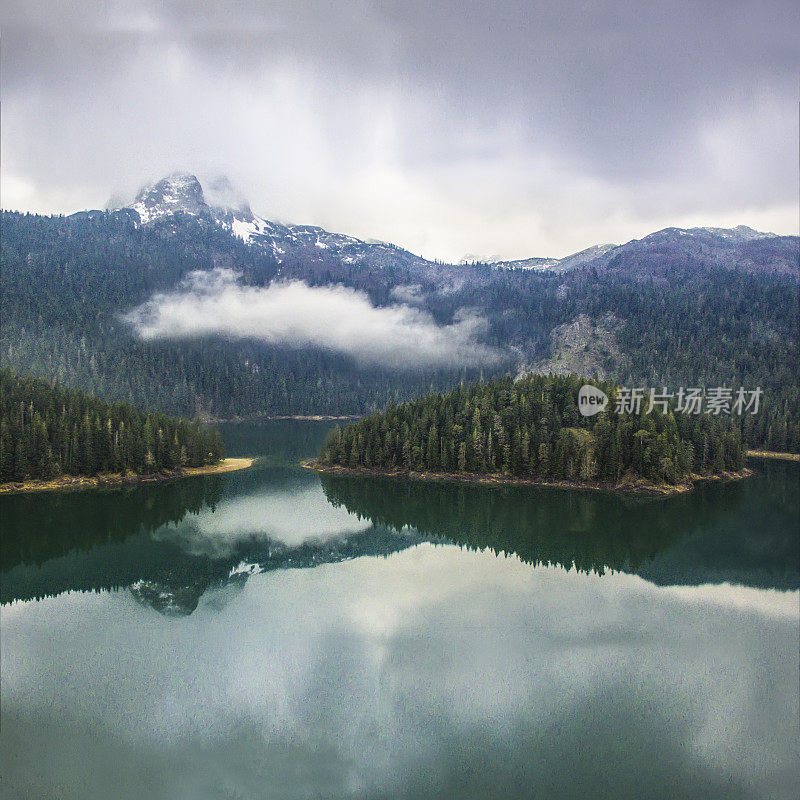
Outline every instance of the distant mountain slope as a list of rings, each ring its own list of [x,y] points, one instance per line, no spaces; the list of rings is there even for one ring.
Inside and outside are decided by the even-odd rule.
[[[607,246],[585,258],[570,262],[570,268],[587,267],[599,270],[612,270],[635,274],[647,274],[668,279],[677,266],[699,269],[732,269],[755,273],[775,273],[798,276],[798,238],[758,232],[744,225],[733,229],[707,228],[682,229],[678,228],[667,228],[616,247]],[[558,263],[565,268],[566,259]]]
[[[355,414],[379,403],[480,376],[478,370],[457,366],[420,372],[412,367],[401,374],[381,368],[361,368],[353,359],[318,348],[296,348],[220,338],[142,341],[122,316],[155,295],[177,288],[194,272],[219,268],[233,271],[250,286],[266,286],[277,278],[297,277],[313,285],[343,283],[365,293],[374,304],[394,304],[393,289],[405,286],[410,274],[404,267],[344,266],[332,258],[321,264],[296,256],[287,264],[290,274],[278,275],[281,266],[267,249],[248,245],[203,215],[171,213],[142,225],[135,210],[82,212],[68,217],[47,217],[9,212],[2,213],[0,291],[0,354],[5,365],[102,396],[175,413],[220,418],[266,414]],[[445,294],[446,305],[436,311],[445,318],[461,305],[461,298]],[[425,292],[433,286],[426,279]]]
[[[500,268],[513,269],[533,270],[542,272],[550,270],[557,267],[560,259],[536,257],[509,261],[494,261],[490,262],[492,267]]]
[[[746,226],[739,226],[733,229],[711,228],[668,228],[622,245],[597,245],[560,259],[547,259],[531,258],[522,260],[496,262],[492,266],[559,272],[585,268],[599,270],[622,270],[632,274],[668,275],[676,266],[688,265],[701,269],[717,268],[734,269],[757,273],[798,274],[798,237],[786,236],[758,232]]]
[[[509,269],[529,269],[544,272],[560,273],[577,268],[590,266],[606,253],[618,246],[611,244],[597,245],[559,259],[553,258],[530,258],[517,260],[492,262],[492,266]]]

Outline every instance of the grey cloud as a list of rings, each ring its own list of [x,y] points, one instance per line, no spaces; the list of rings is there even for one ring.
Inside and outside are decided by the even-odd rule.
[[[450,325],[438,326],[428,313],[403,304],[375,308],[364,293],[341,286],[311,287],[299,281],[273,283],[265,287],[244,286],[237,282],[237,275],[230,269],[193,272],[177,291],[157,295],[124,317],[144,339],[181,338],[211,335],[256,339],[270,343],[321,347],[349,355],[362,362],[397,367],[488,364],[499,362],[502,354],[479,341],[486,330],[486,321],[463,310]]]
[[[306,2],[137,3],[9,3],[3,8],[4,198],[42,208],[73,211],[80,203],[100,205],[111,192],[176,169],[225,171],[245,189],[255,212],[395,241],[425,255],[456,260],[466,252],[516,257],[565,254],[600,241],[629,239],[670,224],[750,224],[786,232],[796,229],[797,76],[799,11],[792,2],[743,3],[679,2],[667,6],[626,2],[367,2]]]
[[[424,301],[424,296],[421,285],[417,284],[402,284],[394,287],[391,291],[391,296],[402,303],[413,305],[422,304]]]

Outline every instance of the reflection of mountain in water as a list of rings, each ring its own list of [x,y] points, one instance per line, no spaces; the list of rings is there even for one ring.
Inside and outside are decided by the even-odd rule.
[[[255,471],[226,485],[219,476],[118,491],[42,495],[37,501],[3,504],[8,534],[3,539],[0,603],[57,595],[66,591],[94,591],[130,587],[135,599],[168,615],[190,614],[197,606],[200,596],[211,586],[242,584],[250,573],[279,569],[311,567],[367,555],[386,555],[422,541],[418,534],[375,528],[316,538],[290,545],[256,534],[226,540],[224,549],[205,551],[192,546],[191,534],[197,534],[197,521],[214,515],[210,512],[234,505],[238,499],[258,498],[257,489],[263,489],[265,472]],[[267,470],[269,488],[287,509],[296,511],[304,489],[312,487],[319,491],[315,476],[309,473]]]
[[[279,569],[310,568],[324,564],[339,562],[363,556],[385,556],[424,541],[422,537],[413,532],[396,532],[381,528],[372,528],[368,531],[323,541],[310,541],[291,547],[267,540],[255,540],[236,549],[236,555],[217,560],[185,554],[181,568],[169,574],[135,581],[129,588],[137,600],[166,615],[186,615],[194,611],[203,593],[211,586],[242,585],[250,575]]]
[[[607,569],[635,573],[659,585],[732,582],[761,588],[800,589],[800,547],[798,537],[798,507],[800,503],[796,464],[764,464],[754,479],[734,483],[701,485],[693,493],[658,501],[633,501],[608,493],[434,483],[324,475],[321,483],[330,502],[397,531],[409,526],[423,534],[472,548],[511,553],[532,564],[552,564],[603,574]]]

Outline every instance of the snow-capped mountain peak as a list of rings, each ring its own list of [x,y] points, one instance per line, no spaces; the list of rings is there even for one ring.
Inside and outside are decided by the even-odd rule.
[[[138,213],[141,223],[146,224],[160,217],[177,213],[183,213],[200,216],[210,216],[210,210],[205,200],[203,190],[195,175],[181,173],[176,173],[141,188],[130,207]]]
[[[433,265],[424,259],[385,242],[365,241],[348,235],[333,233],[316,226],[284,224],[268,220],[253,213],[247,200],[226,176],[219,176],[206,182],[205,189],[194,174],[175,173],[142,188],[130,205],[113,204],[108,207],[129,209],[137,213],[140,225],[150,225],[178,214],[194,216],[220,226],[245,243],[270,252],[280,264],[290,256],[301,257],[305,260],[320,261],[333,259],[345,265],[352,265],[365,261],[377,265],[383,263],[402,263],[428,267]]]
[[[758,239],[778,238],[776,234],[768,232],[761,232],[745,225],[738,225],[737,227],[728,229],[716,227],[706,227],[690,229],[686,232],[690,234],[700,232],[737,242],[751,241]]]

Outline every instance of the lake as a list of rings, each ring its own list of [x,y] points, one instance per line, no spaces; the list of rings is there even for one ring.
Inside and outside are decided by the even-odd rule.
[[[251,470],[131,489],[2,497],[2,727],[0,731],[0,785],[5,798],[499,798],[796,798],[800,778],[798,645],[800,640],[800,471],[795,463],[753,462],[758,476],[742,482],[705,484],[690,494],[654,501],[559,489],[432,484],[316,475],[297,463],[316,454],[332,422],[277,421],[225,426],[228,455],[264,457]]]

